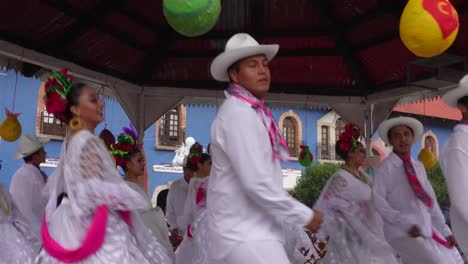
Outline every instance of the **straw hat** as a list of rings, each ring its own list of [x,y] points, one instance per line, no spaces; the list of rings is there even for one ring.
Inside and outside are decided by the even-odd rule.
[[[261,54],[265,55],[268,61],[272,60],[278,52],[279,45],[275,44],[265,45],[261,45],[252,37],[248,34],[244,33],[239,33],[232,36],[228,41],[225,47],[225,51],[218,55],[213,61],[210,68],[211,74],[215,80],[223,82],[228,82],[229,80],[228,69],[231,65],[240,60],[247,57]]]
[[[22,137],[19,143],[19,146],[17,150],[14,158],[16,159],[20,159],[28,156],[36,152],[44,147],[45,145],[49,140],[47,139],[38,139],[36,136],[27,134]]]

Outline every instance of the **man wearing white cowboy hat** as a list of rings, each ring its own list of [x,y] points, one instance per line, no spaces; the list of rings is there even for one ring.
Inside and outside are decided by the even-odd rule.
[[[209,256],[214,263],[236,264],[241,263],[271,264],[290,263],[283,247],[282,223],[306,227],[313,231],[318,229],[322,220],[322,214],[314,211],[296,200],[282,189],[281,161],[286,161],[289,157],[288,147],[269,110],[265,105],[264,98],[270,87],[270,76],[269,63],[278,51],[279,45],[260,45],[249,34],[239,33],[229,39],[223,52],[215,58],[211,65],[211,73],[214,79],[223,82],[230,82],[226,91],[227,99],[220,108],[212,126],[210,151],[212,155],[213,162],[207,196],[207,207],[209,227],[207,246]]]
[[[459,254],[454,247],[456,243],[450,229],[446,224],[444,217],[436,199],[435,194],[422,163],[411,158],[411,147],[421,137],[423,130],[423,126],[418,120],[408,117],[399,117],[385,120],[378,129],[379,135],[383,141],[393,147],[393,151],[375,170],[375,174],[372,193],[372,200],[376,208],[382,216],[384,221],[384,231],[386,239],[403,261],[406,264],[432,263],[437,264],[463,263]]]
[[[35,236],[39,236],[39,230],[47,201],[45,197],[42,196],[42,191],[48,178],[38,165],[45,162],[46,154],[44,147],[48,140],[39,139],[33,135],[24,135],[20,140],[18,149],[15,155],[15,159],[23,159],[25,162],[15,173],[12,178],[10,186],[10,191],[13,198],[19,209],[34,227],[31,228]]]
[[[457,108],[461,111],[462,119],[460,123],[454,127],[454,132],[448,140],[443,149],[440,161],[447,183],[451,203],[450,216],[451,225],[460,247],[464,254],[468,256],[468,75],[465,75],[461,80],[457,88],[447,93],[443,98],[446,103],[453,108]]]

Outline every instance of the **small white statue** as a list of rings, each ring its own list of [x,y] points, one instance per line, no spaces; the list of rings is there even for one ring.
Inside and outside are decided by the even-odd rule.
[[[188,156],[190,148],[196,141],[193,137],[188,137],[185,139],[185,143],[182,143],[181,147],[175,151],[175,155],[172,161],[173,166],[182,166],[186,165],[184,163],[185,158]]]

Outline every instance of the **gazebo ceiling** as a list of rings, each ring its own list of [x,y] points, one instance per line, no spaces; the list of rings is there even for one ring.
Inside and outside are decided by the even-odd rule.
[[[399,18],[407,1],[393,0],[222,0],[222,10],[218,23],[212,31],[199,37],[188,38],[178,34],[167,24],[162,12],[162,0],[17,0],[13,1],[2,1],[2,15],[0,19],[0,39],[63,60],[72,62],[85,68],[121,79],[140,86],[163,86],[202,89],[222,89],[224,85],[213,80],[208,72],[211,59],[223,50],[228,38],[238,32],[246,32],[254,36],[261,43],[280,43],[280,52],[271,65],[273,77],[272,92],[297,94],[363,96],[404,85],[407,80],[407,64],[417,58],[402,43],[399,37]],[[468,53],[468,2],[463,0],[451,0],[459,13],[460,25],[459,36],[447,53],[465,58]],[[32,75],[41,68],[31,64],[25,64],[22,73]],[[416,69],[412,74],[426,78],[432,74],[429,69]]]

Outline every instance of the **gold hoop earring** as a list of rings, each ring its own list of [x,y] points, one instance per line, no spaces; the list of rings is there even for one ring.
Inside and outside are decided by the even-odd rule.
[[[81,129],[82,127],[81,123],[81,119],[78,117],[73,117],[69,122],[69,127],[72,132],[75,132]]]

